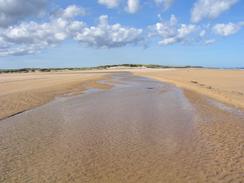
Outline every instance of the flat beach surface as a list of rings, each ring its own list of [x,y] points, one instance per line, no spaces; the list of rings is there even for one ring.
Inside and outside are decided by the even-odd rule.
[[[229,106],[198,93],[178,88],[173,85],[150,79],[133,75],[127,72],[111,74],[109,79],[97,82],[109,87],[112,83],[113,88],[101,87],[97,89],[91,89],[82,94],[71,96],[61,96],[44,105],[0,121],[0,182],[92,182],[113,183],[174,182],[244,182],[244,112],[240,109]],[[197,79],[199,83],[204,82]]]
[[[108,78],[108,74],[101,72],[76,72],[64,71],[62,72],[57,72],[43,73],[39,72],[35,73],[27,73],[5,74],[0,74],[0,119],[8,117],[15,114],[38,106],[44,104],[53,99],[57,96],[63,95],[69,93],[79,94],[88,88],[94,87],[101,88],[110,88],[96,81]]]
[[[137,75],[151,78],[166,82],[172,83],[180,87],[202,94],[206,95],[210,97],[218,100],[225,103],[233,105],[237,107],[240,107],[244,109],[244,70],[238,70],[216,69],[147,69],[143,70],[134,70],[133,73]]]

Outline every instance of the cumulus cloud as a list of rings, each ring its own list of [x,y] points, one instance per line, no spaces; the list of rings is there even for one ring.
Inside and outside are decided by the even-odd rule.
[[[220,24],[218,24],[214,25],[212,29],[215,34],[222,36],[229,36],[236,33],[240,30],[243,25],[244,27],[243,22],[241,22],[239,23],[234,24],[236,23]]]
[[[38,23],[33,21],[29,22],[23,22],[19,24],[0,30],[0,56],[15,55],[20,55],[31,54],[39,52],[43,49],[55,46],[61,43],[67,39],[73,39],[78,41],[82,44],[98,48],[111,48],[124,46],[130,44],[136,44],[141,41],[142,37],[142,30],[134,28],[128,27],[123,26],[119,24],[114,24],[110,25],[108,21],[108,16],[102,16],[99,18],[99,22],[97,26],[89,26],[82,21],[76,21],[74,17],[82,15],[83,9],[73,5],[71,5],[65,9],[59,10],[55,15],[51,17],[49,21],[44,23]]]
[[[106,6],[109,8],[114,8],[118,6],[120,2],[120,0],[98,0],[98,3]]]
[[[219,15],[228,10],[240,0],[197,0],[192,10],[191,18],[192,22],[197,23],[204,19],[205,18],[217,18]]]
[[[170,8],[174,1],[175,0],[154,0],[154,1],[158,6],[162,6],[164,9],[165,10],[169,8]]]
[[[39,52],[43,49],[61,44],[64,40],[71,39],[78,41],[82,45],[97,48],[115,48],[130,45],[139,45],[149,38],[156,37],[160,45],[169,45],[178,43],[201,42],[207,45],[215,42],[216,35],[227,36],[237,33],[244,26],[244,22],[211,25],[197,24],[185,24],[179,23],[176,17],[173,14],[168,21],[164,21],[159,14],[160,21],[149,27],[144,30],[137,28],[109,22],[109,17],[105,15],[100,16],[97,24],[91,26],[80,19],[87,13],[84,9],[75,5],[71,5],[66,8],[57,10],[41,21],[34,21],[36,19],[31,19],[32,21],[19,21],[28,16],[37,15],[43,11],[47,3],[46,0],[17,0],[0,0],[0,10],[4,9],[4,11],[0,11],[0,56],[33,54]],[[197,22],[205,18],[214,18],[237,2],[237,0],[198,0],[195,4],[194,8],[198,6],[198,14],[193,21]],[[130,13],[136,13],[140,7],[140,0],[98,0],[98,2],[111,8],[120,5],[116,3],[124,2],[127,6],[126,10]],[[167,9],[172,4],[173,0],[154,0],[150,2],[162,4]],[[19,6],[18,11],[14,12],[15,6]],[[199,8],[202,3],[206,9]],[[19,2],[23,3],[24,7],[20,6]],[[222,7],[220,12],[219,6]],[[31,7],[28,3],[32,3]],[[220,2],[217,4],[214,2]]]
[[[114,8],[118,7],[120,5],[125,3],[126,1],[126,5],[125,10],[129,13],[133,14],[137,12],[139,10],[140,6],[140,0],[98,0],[97,2],[102,5],[105,5],[106,7],[111,9]],[[167,10],[172,5],[175,0],[151,0],[157,5],[161,7],[165,10]]]
[[[61,11],[64,12],[60,14],[60,17],[52,18],[49,22],[43,23],[37,23],[32,21],[30,22],[24,22],[14,26],[9,27],[0,31],[0,41],[4,47],[0,49],[0,56],[13,55],[33,54],[40,51],[40,50],[50,46],[54,46],[68,38],[73,36],[74,34],[85,26],[84,22],[72,20],[77,14],[79,7],[74,8],[73,6],[70,6],[65,9]],[[71,11],[71,9],[76,9],[77,11]]]
[[[150,28],[152,32],[148,35],[151,36],[149,37],[156,36],[160,38],[159,44],[162,45],[168,45],[178,43],[183,43],[187,41],[190,35],[196,31],[197,29],[195,25],[191,24],[187,25],[188,24],[178,24],[176,17],[173,15],[172,15],[169,21],[163,21],[159,22],[152,26]]]
[[[142,40],[141,33],[142,35],[142,30],[140,29],[132,28],[123,26],[119,24],[114,24],[110,25],[108,21],[108,16],[102,15],[104,16],[100,16],[98,25],[96,26],[86,27],[79,32],[76,33],[75,40],[76,40],[83,44],[94,47],[99,48],[111,48],[124,46],[130,44],[136,44]]]
[[[136,13],[139,9],[140,5],[140,1],[138,0],[128,0],[127,3],[127,10],[128,12],[134,14],[132,13]]]
[[[0,27],[6,27],[17,22],[18,22],[24,18],[35,15],[40,15],[44,10],[48,2],[48,0],[0,0]]]
[[[84,16],[86,13],[84,8],[79,7],[75,5],[71,5],[69,6],[65,9],[62,9],[56,12],[55,15],[56,17],[71,18],[78,16]]]

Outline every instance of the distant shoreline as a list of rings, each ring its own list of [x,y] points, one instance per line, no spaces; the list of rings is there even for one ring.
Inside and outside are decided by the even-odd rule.
[[[58,68],[29,68],[11,69],[0,69],[0,73],[20,73],[39,72],[48,72],[67,71],[77,71],[94,70],[98,70],[115,69],[119,69],[124,68],[122,69],[139,68],[154,68],[158,69],[162,68],[205,68],[201,66],[166,66],[162,65],[146,64],[119,64],[117,65],[106,65],[91,67],[76,67]]]
[[[55,68],[30,68],[10,69],[0,69],[0,74],[5,73],[22,73],[41,72],[51,72],[70,71],[79,71],[94,70],[98,70],[117,69],[141,69],[145,68],[158,69],[170,69],[168,68],[177,69],[197,68],[202,69],[217,69],[230,70],[228,69],[235,70],[244,70],[244,67],[212,67],[196,66],[192,66],[188,65],[184,66],[174,66],[166,65],[148,64],[119,64],[115,65],[104,65],[92,67],[73,67]]]

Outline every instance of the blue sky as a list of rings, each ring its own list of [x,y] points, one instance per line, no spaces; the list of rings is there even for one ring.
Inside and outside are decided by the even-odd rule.
[[[191,0],[187,1],[171,0],[74,0],[55,1],[38,0],[14,0],[10,1],[0,1],[0,68],[51,67],[82,67],[108,64],[137,63],[171,65],[194,65],[228,67],[244,67],[244,10],[244,1],[238,0]]]

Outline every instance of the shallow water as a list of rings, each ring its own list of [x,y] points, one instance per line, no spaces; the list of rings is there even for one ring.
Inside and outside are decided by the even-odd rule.
[[[82,95],[56,98],[56,100],[38,108],[28,111],[0,122],[0,182],[102,182],[106,183],[115,182],[201,182],[228,182],[222,175],[230,175],[234,181],[244,181],[244,175],[240,173],[244,168],[243,159],[243,140],[241,134],[236,135],[234,140],[239,142],[235,150],[239,152],[239,160],[232,167],[233,173],[225,166],[226,160],[231,155],[229,151],[220,148],[221,143],[211,140],[206,129],[201,126],[201,115],[196,107],[185,96],[183,91],[171,85],[140,77],[136,77],[127,73],[113,75],[115,86],[110,90],[91,90]],[[216,152],[226,154],[223,161],[214,164]],[[219,176],[211,176],[210,167],[220,168]],[[243,132],[243,126],[238,126],[240,133]],[[229,118],[235,120],[229,113]],[[230,144],[233,149],[235,144]],[[209,121],[214,120],[209,117]]]

